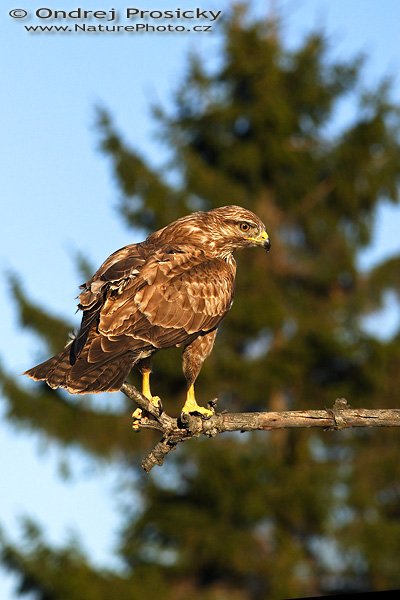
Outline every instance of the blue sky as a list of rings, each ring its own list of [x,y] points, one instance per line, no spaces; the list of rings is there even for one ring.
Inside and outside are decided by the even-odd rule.
[[[211,58],[218,47],[217,34],[205,34],[28,34],[22,26],[34,21],[11,19],[8,14],[10,9],[23,8],[31,12],[42,5],[70,11],[80,5],[72,0],[42,2],[31,0],[4,0],[0,13],[0,33],[4,49],[0,58],[0,75],[3,93],[0,99],[0,113],[3,119],[1,146],[2,184],[2,217],[0,225],[0,268],[3,275],[0,287],[0,309],[3,316],[0,356],[7,369],[20,373],[42,356],[35,339],[22,333],[17,326],[15,312],[8,302],[4,273],[12,269],[22,276],[28,293],[57,314],[73,318],[79,279],[73,265],[72,253],[80,249],[97,265],[115,249],[135,240],[116,214],[118,195],[109,163],[98,151],[98,136],[94,127],[95,105],[101,104],[109,108],[119,129],[128,141],[137,148],[154,164],[161,164],[164,150],[155,137],[155,127],[150,117],[149,101],[156,100],[168,105],[172,90],[182,76],[187,52],[194,49]],[[65,483],[58,475],[58,464],[63,458],[62,453],[4,422],[0,427],[2,490],[0,497],[0,523],[12,537],[18,538],[18,518],[25,513],[32,516],[44,526],[49,539],[55,543],[64,543],[72,529],[79,532],[94,561],[102,565],[110,562],[121,499],[117,491],[117,476],[76,455],[71,455],[76,468],[72,482]],[[400,48],[398,40],[400,5],[397,0],[294,0],[269,2],[253,2],[258,11],[280,6],[285,17],[284,33],[289,45],[296,45],[311,28],[323,26],[331,38],[333,55],[348,59],[361,50],[369,56],[364,79],[370,85],[389,74],[395,75],[394,97],[400,102]],[[385,206],[378,215],[373,246],[360,258],[365,266],[400,250],[400,208]],[[197,2],[164,0],[135,2],[82,0],[80,7],[99,10],[122,9],[132,5],[147,9],[200,8],[210,10],[223,10],[231,4],[226,1]],[[6,600],[14,598],[12,577],[0,574],[0,597]],[[387,332],[399,317],[397,307],[390,303],[391,310],[379,324]]]

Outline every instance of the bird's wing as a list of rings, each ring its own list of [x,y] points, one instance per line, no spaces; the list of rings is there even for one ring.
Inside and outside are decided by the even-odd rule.
[[[129,281],[136,277],[145,262],[147,253],[142,244],[131,244],[120,249],[109,256],[89,281],[80,286],[82,291],[79,297],[78,309],[83,311],[80,329],[72,343],[70,351],[71,363],[75,362],[87,340],[89,332],[94,324],[98,322],[102,308],[108,297],[120,294]]]
[[[146,260],[148,252],[145,249],[143,244],[131,244],[120,249],[109,256],[89,281],[81,285],[82,292],[79,297],[79,308],[84,311],[100,300],[104,300],[104,294],[111,290],[117,291],[121,289],[128,281],[136,276]]]
[[[110,338],[123,335],[149,342],[156,347],[163,347],[185,343],[196,333],[208,331],[216,327],[231,305],[234,284],[235,270],[234,264],[229,264],[222,260],[209,257],[201,250],[192,246],[181,245],[177,248],[164,246],[152,254],[146,261],[135,278],[130,279],[119,295],[109,295],[100,313],[99,332]]]

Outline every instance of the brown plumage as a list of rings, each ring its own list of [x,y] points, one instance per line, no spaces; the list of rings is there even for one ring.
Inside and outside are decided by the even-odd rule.
[[[211,352],[218,326],[232,304],[236,266],[232,253],[237,248],[260,245],[269,250],[270,242],[263,223],[252,212],[237,206],[226,206],[206,212],[197,212],[177,220],[166,227],[152,234],[143,242],[126,246],[111,255],[88,282],[81,286],[78,308],[83,312],[81,327],[74,340],[59,354],[26,372],[32,379],[45,381],[53,388],[62,387],[75,394],[119,390],[132,367],[136,364],[143,376],[143,394],[152,399],[149,385],[150,357],[157,350],[174,346],[184,346],[183,367],[188,387],[188,396],[184,409],[188,412],[197,411],[207,416],[211,412],[195,403],[193,385],[204,360]]]

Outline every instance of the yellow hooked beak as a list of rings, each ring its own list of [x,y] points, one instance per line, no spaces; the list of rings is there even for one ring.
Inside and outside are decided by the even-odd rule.
[[[267,252],[270,250],[271,245],[269,236],[265,230],[263,231],[262,231],[259,237],[253,237],[247,238],[248,240],[253,242],[257,245],[260,245],[264,247]]]

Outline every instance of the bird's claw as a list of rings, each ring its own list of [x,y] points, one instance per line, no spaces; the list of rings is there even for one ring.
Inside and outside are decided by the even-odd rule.
[[[181,413],[181,417],[184,422],[185,416],[189,415],[194,416],[199,416],[205,420],[209,419],[214,416],[215,412],[213,408],[206,408],[198,405],[191,407],[183,407]]]
[[[151,396],[153,397],[149,398],[150,401],[153,405],[159,412],[160,416],[161,415],[163,411],[163,407],[161,399],[159,396]]]
[[[149,401],[158,412],[160,416],[163,412],[163,407],[161,399],[159,396],[152,396],[151,394],[142,392],[143,396]]]
[[[138,408],[132,413],[133,422],[132,423],[132,428],[134,431],[138,431],[141,425],[141,421],[143,414],[143,413],[142,409]]]

